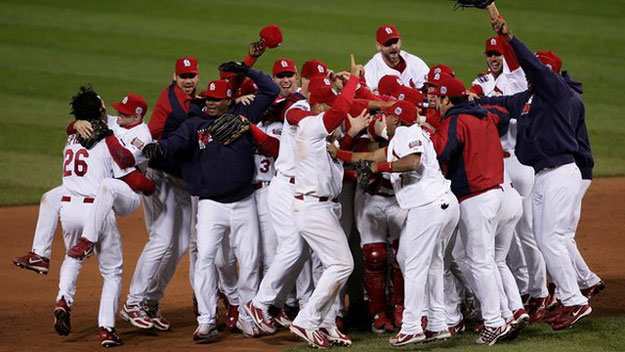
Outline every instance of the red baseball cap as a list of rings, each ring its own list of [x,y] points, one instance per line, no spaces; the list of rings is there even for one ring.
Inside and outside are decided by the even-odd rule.
[[[290,72],[297,73],[297,69],[295,64],[292,59],[282,58],[275,61],[273,67],[273,76],[275,76],[280,73],[286,72]]]
[[[395,102],[392,106],[383,108],[383,111],[388,115],[392,115],[396,116],[403,122],[408,125],[412,125],[416,122],[418,113],[417,109],[415,105],[405,100],[400,100]]]
[[[144,98],[139,95],[134,94],[130,94],[126,96],[119,102],[112,103],[113,108],[119,112],[125,115],[130,115],[130,116],[138,114],[143,118],[148,110],[147,104]]]
[[[498,53],[501,55],[503,54],[503,50],[501,42],[501,38],[497,36],[493,36],[486,41],[485,46],[485,53],[494,52]]]
[[[200,96],[213,98],[220,99],[228,99],[232,98],[232,90],[229,82],[225,80],[214,80],[209,83],[207,88],[205,91],[201,92]]]
[[[198,74],[199,72],[197,59],[193,57],[182,57],[176,61],[175,74],[179,75],[187,73],[191,73]]]
[[[378,92],[381,94],[396,97],[400,94],[400,91],[403,84],[400,77],[396,75],[385,75],[379,80],[378,85]]]
[[[396,26],[392,25],[382,25],[377,29],[376,38],[377,42],[382,45],[383,45],[392,39],[401,39],[401,37],[398,31]]]
[[[220,79],[223,80],[229,80],[233,78],[237,74],[230,72],[225,72],[220,70],[219,73]]]
[[[463,82],[455,78],[446,78],[440,82],[434,94],[439,96],[458,97],[466,96],[467,95],[465,86],[464,86]]]
[[[551,68],[555,73],[560,73],[562,65],[562,61],[557,54],[552,51],[536,51],[536,57],[545,65]]]
[[[422,107],[424,100],[424,96],[418,89],[402,86],[400,88],[400,92],[396,99],[401,100],[405,100],[413,104],[418,107]]]
[[[326,77],[328,73],[326,64],[320,61],[314,59],[305,62],[302,67],[302,71],[301,76],[310,80],[316,77]]]
[[[445,65],[439,64],[431,67],[428,73],[427,80],[426,84],[430,84],[436,86],[440,80],[446,77],[455,77],[455,73],[453,69]]]
[[[246,78],[241,85],[239,89],[239,95],[243,95],[256,94],[258,89],[256,85],[252,79],[248,78]]]
[[[332,82],[326,77],[316,77],[311,80],[308,88],[309,92],[308,100],[311,105],[319,103],[324,103],[328,105],[332,105],[336,99],[337,95],[334,90],[332,86]]]
[[[278,46],[282,43],[283,39],[282,33],[280,28],[276,25],[269,25],[263,28],[262,28],[259,34],[268,48],[274,48]]]

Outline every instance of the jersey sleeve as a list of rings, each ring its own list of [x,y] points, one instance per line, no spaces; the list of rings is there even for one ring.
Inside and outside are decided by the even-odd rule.
[[[413,131],[407,128],[402,128],[398,128],[394,137],[393,138],[393,154],[399,158],[402,158],[408,155],[424,153],[424,144],[423,135],[417,131]]]
[[[149,123],[149,128],[150,132],[154,139],[159,140],[161,139],[164,131],[166,121],[168,116],[171,111],[170,105],[168,101],[168,90],[166,89],[160,94],[158,99],[154,107]]]

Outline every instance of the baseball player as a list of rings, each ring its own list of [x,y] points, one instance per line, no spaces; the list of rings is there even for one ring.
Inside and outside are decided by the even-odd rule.
[[[157,325],[166,331],[171,325],[159,312],[158,302],[174,272],[178,262],[187,250],[191,223],[191,200],[183,180],[180,176],[180,169],[176,162],[152,161],[145,174],[157,184],[153,197],[144,197],[144,209],[149,238],[137,262],[126,301],[120,313],[121,317],[136,327],[145,329],[152,328],[154,324],[152,317],[156,317],[162,323]],[[156,140],[168,137],[186,118],[190,100],[195,97],[196,88],[199,81],[198,61],[192,57],[181,57],[176,62],[173,82],[160,94],[151,116],[149,127],[152,137]]]
[[[557,330],[569,327],[592,312],[587,298],[582,295],[576,279],[576,274],[567,247],[566,231],[570,226],[576,203],[575,199],[579,193],[581,181],[581,173],[575,162],[575,156],[579,149],[579,143],[576,137],[576,124],[584,114],[584,105],[567,74],[560,75],[562,60],[552,52],[545,51],[534,54],[516,37],[510,31],[505,20],[500,17],[493,17],[493,28],[498,34],[503,35],[512,47],[529,82],[529,90],[507,97],[480,98],[481,103],[501,105],[510,111],[511,116],[517,117],[518,132],[515,152],[520,162],[533,167],[536,174],[532,194],[533,226],[538,246],[543,254],[550,276],[558,288],[557,294],[563,305],[560,313],[553,323],[552,328]]]
[[[395,25],[382,25],[377,29],[376,36],[376,48],[379,52],[373,56],[365,66],[365,73],[366,85],[373,91],[378,90],[378,83],[381,78],[386,75],[394,75],[399,76],[404,84],[414,88],[420,88],[422,87],[428,72],[428,67],[424,61],[418,57],[406,52],[402,50],[402,39]]]
[[[88,150],[80,144],[75,134],[69,136],[64,151],[63,184],[66,194],[61,199],[60,215],[66,247],[70,248],[77,243],[94,202],[95,191],[105,179],[121,175],[122,171],[116,164],[120,162],[112,145],[120,146],[117,139],[110,130],[102,132],[100,139],[107,135],[106,142],[101,140]],[[105,347],[120,346],[121,340],[114,330],[116,312],[121,291],[121,280],[123,256],[121,251],[120,238],[113,212],[107,212],[96,249],[103,282],[98,323],[100,327],[101,344]],[[60,335],[67,335],[70,331],[70,313],[76,288],[76,281],[82,261],[66,256],[61,269],[59,280],[59,290],[55,312],[55,328]],[[72,113],[79,119],[89,118],[94,119],[106,118],[104,104],[94,91],[82,87],[78,95],[74,97],[72,103],[73,109]]]
[[[447,178],[452,180],[451,188],[459,201],[461,214],[459,224],[459,233],[468,265],[472,275],[471,286],[479,301],[485,328],[475,343],[492,345],[510,332],[511,327],[502,316],[500,308],[500,297],[496,277],[500,276],[495,261],[494,250],[497,219],[500,210],[503,194],[500,186],[503,181],[503,153],[499,139],[498,127],[492,121],[499,118],[473,102],[469,102],[464,83],[454,78],[447,78],[440,82],[435,93],[437,97],[437,105],[444,119],[439,130],[431,137],[440,162],[447,165]]]
[[[510,177],[515,189],[523,196],[523,213],[516,229],[516,238],[512,241],[511,251],[508,260],[512,267],[527,266],[527,283],[522,276],[516,278],[524,287],[521,292],[529,295],[530,316],[532,322],[540,322],[545,315],[548,292],[546,282],[546,268],[543,256],[538,247],[532,229],[531,192],[534,182],[534,174],[531,168],[520,163],[514,152],[516,142],[517,128],[516,119],[512,119],[507,132],[500,138],[504,152],[504,167]],[[501,36],[493,36],[485,42],[485,56],[489,71],[481,75],[474,81],[471,90],[481,96],[508,96],[527,90],[527,83],[523,69],[521,68],[512,48],[505,38]],[[519,249],[517,244],[522,245]],[[519,271],[524,274],[524,270]]]
[[[216,328],[217,280],[215,269],[215,256],[221,243],[229,238],[240,266],[238,286],[239,300],[242,304],[248,302],[256,291],[259,277],[259,253],[258,223],[252,185],[254,167],[251,136],[244,136],[227,145],[223,145],[214,140],[208,128],[220,118],[227,118],[226,111],[232,116],[243,115],[253,122],[258,122],[279,93],[279,89],[270,77],[243,64],[232,62],[221,65],[225,71],[242,73],[253,79],[259,90],[254,102],[249,105],[236,104],[230,105],[232,93],[229,84],[224,81],[213,81],[209,86],[210,95],[205,100],[192,101],[190,117],[169,138],[145,147],[143,153],[151,159],[182,160],[182,173],[191,195],[199,196],[197,228],[197,241],[198,257],[195,270],[194,289],[198,304],[198,326],[193,335],[193,339],[199,342],[211,341],[218,333]],[[245,311],[240,306],[237,327],[248,336],[258,335]],[[222,170],[218,174],[213,170]]]
[[[443,299],[443,256],[446,245],[458,221],[459,213],[458,202],[451,192],[449,181],[445,180],[440,170],[435,151],[427,133],[417,125],[417,107],[406,101],[398,101],[389,108],[385,109],[387,132],[391,139],[388,147],[366,154],[355,153],[344,156],[352,161],[369,159],[377,162],[370,165],[371,172],[389,172],[398,203],[408,214],[400,236],[398,259],[405,277],[405,308],[400,332],[389,339],[389,343],[396,346],[447,339],[451,336],[445,322]],[[422,314],[423,310],[428,311],[427,329],[424,333],[422,326]]]

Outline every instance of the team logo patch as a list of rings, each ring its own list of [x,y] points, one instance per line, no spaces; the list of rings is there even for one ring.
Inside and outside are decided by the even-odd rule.
[[[198,145],[200,150],[205,149],[207,144],[211,142],[213,140],[212,136],[208,131],[206,128],[197,131],[197,135]]]
[[[230,97],[232,96],[232,90],[230,89],[228,89],[226,93],[227,96]]]
[[[490,42],[490,44],[494,46],[495,45],[497,45],[497,42],[495,38],[492,38]]]
[[[135,110],[135,114],[140,115],[142,114],[143,110],[141,107],[137,107]]]
[[[442,69],[437,67],[436,69],[435,67],[434,73],[436,74],[440,74],[442,71]]]
[[[143,141],[136,137],[134,138],[133,138],[130,144],[136,147],[137,149],[142,150],[145,144],[144,145]]]
[[[127,97],[129,96],[125,96],[122,100],[122,104],[126,104],[127,103],[129,98]]]
[[[393,29],[389,27],[385,27],[385,30],[387,34],[391,34],[393,33]]]
[[[317,69],[319,73],[325,73],[325,70],[323,66],[321,65],[317,65]]]
[[[288,63],[284,60],[281,60],[281,66],[285,68],[288,67]]]
[[[191,64],[190,60],[186,59],[185,60],[184,58],[183,63],[185,67],[190,67],[191,65]]]
[[[402,111],[402,108],[400,107],[396,107],[394,110],[395,115],[397,116],[401,115]]]
[[[325,85],[329,86],[331,85],[331,81],[327,78],[323,78],[325,79],[323,81]]]
[[[213,83],[211,83],[209,87],[209,90],[213,91],[216,90],[216,85]]]
[[[441,90],[441,92],[443,95],[447,93],[447,89],[446,86],[442,86],[440,90]]]
[[[409,148],[413,148],[417,147],[422,146],[422,144],[421,140],[416,140],[409,142]]]
[[[405,98],[405,94],[403,93],[401,93],[398,97],[399,100],[404,100]]]

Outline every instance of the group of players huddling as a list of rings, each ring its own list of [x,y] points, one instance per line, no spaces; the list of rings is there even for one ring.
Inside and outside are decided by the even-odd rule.
[[[114,329],[121,289],[123,254],[115,217],[132,213],[143,202],[149,238],[135,268],[128,296],[118,315],[140,329],[170,330],[170,324],[160,313],[159,302],[182,257],[189,251],[194,306],[198,325],[192,340],[202,343],[219,339],[217,306],[221,297],[226,308],[226,328],[252,338],[270,335],[283,326],[316,348],[353,344],[344,331],[345,285],[355,265],[347,240],[354,224],[360,237],[364,286],[373,333],[393,333],[388,342],[395,346],[444,340],[465,331],[469,324],[480,334],[475,343],[489,345],[516,337],[527,324],[546,322],[555,330],[570,327],[593,311],[588,301],[606,286],[585,264],[574,240],[584,195],[592,179],[593,160],[586,129],[581,85],[561,69],[562,61],[553,51],[532,52],[512,34],[502,16],[490,18],[496,35],[486,41],[485,56],[488,69],[467,89],[449,65],[427,66],[423,60],[402,50],[402,38],[394,25],[380,25],[376,35],[377,52],[365,66],[356,64],[352,55],[349,71],[331,71],[321,60],[306,61],[299,72],[293,60],[282,58],[273,63],[273,78],[252,67],[266,49],[280,45],[283,35],[277,26],[264,27],[243,62],[229,62],[220,66],[220,79],[208,82],[207,89],[197,94],[200,73],[195,57],[177,59],[173,82],[161,92],[148,125],[142,121],[149,107],[142,97],[131,93],[113,105],[118,116],[108,116],[103,99],[92,89],[83,87],[70,101],[75,121],[68,125],[63,168],[63,184],[42,196],[32,252],[13,261],[18,266],[47,274],[52,241],[59,217],[67,250],[61,269],[55,311],[55,330],[62,335],[70,334],[70,314],[82,261],[96,253],[103,281],[98,322],[104,348],[122,344]]]

